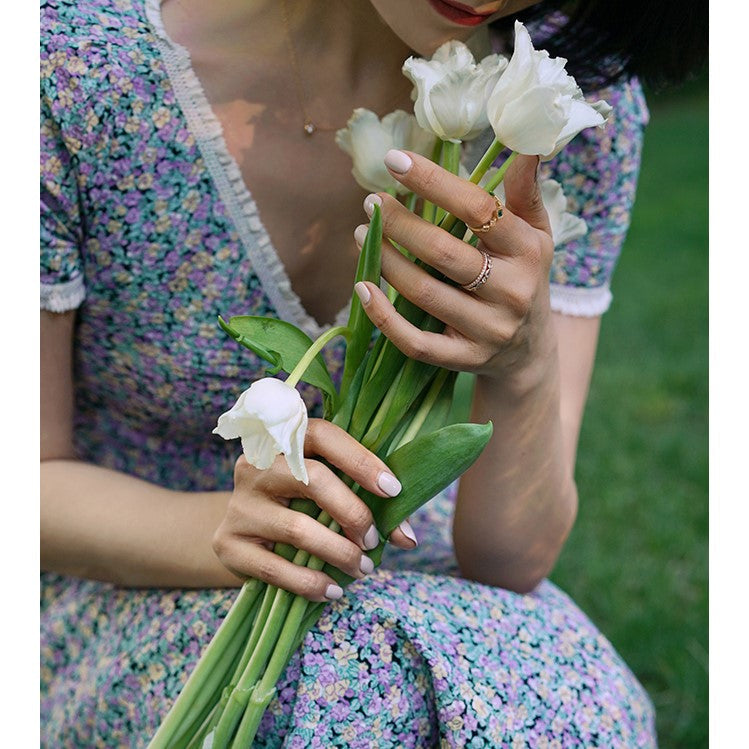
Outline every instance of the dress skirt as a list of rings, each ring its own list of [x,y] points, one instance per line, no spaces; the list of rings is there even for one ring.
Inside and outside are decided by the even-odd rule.
[[[452,495],[438,496],[411,518],[421,545],[411,553],[390,548],[381,568],[365,579],[350,584],[341,600],[330,604],[287,667],[261,725],[255,747],[385,749],[392,747],[655,747],[654,712],[648,696],[612,646],[564,592],[547,580],[526,596],[459,578],[449,540]],[[42,580],[42,747],[145,747],[237,594],[234,590],[135,590],[45,573]]]

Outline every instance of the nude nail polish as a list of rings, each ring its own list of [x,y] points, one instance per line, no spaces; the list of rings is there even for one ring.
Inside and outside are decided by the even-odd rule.
[[[365,305],[369,302],[371,298],[371,294],[367,286],[363,282],[359,282],[355,284],[354,289],[358,296],[362,304]]]
[[[376,548],[379,544],[379,534],[374,524],[370,526],[370,527],[365,535],[363,540],[365,549],[370,550]]]
[[[360,248],[362,247],[367,235],[368,229],[368,225],[363,224],[356,227],[354,231],[354,237],[357,244]]]
[[[386,154],[384,158],[385,165],[393,171],[399,174],[404,174],[410,169],[413,164],[412,159],[404,152],[398,150],[390,149]]]
[[[374,206],[377,205],[382,206],[382,199],[376,194],[370,194],[364,199],[363,206],[365,211],[367,215],[371,217],[374,211]]]
[[[412,527],[408,521],[409,520],[405,520],[398,526],[402,532],[407,538],[413,542],[414,547],[418,546],[418,541]]]
[[[363,575],[367,575],[371,574],[374,570],[374,563],[372,559],[365,555],[362,555],[360,563],[360,570]]]
[[[388,496],[393,497],[397,496],[402,490],[402,485],[395,476],[382,470],[377,479],[377,483],[380,489],[388,495]]]
[[[325,594],[326,598],[331,601],[340,599],[343,595],[343,591],[341,587],[337,585],[332,584],[327,586]]]

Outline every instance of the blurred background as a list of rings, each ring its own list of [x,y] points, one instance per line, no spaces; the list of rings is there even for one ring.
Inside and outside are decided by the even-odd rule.
[[[708,745],[708,86],[706,74],[673,91],[646,94],[652,118],[645,132],[642,167],[631,227],[612,284],[613,304],[603,318],[598,353],[580,440],[576,475],[580,501],[578,519],[551,579],[571,596],[616,648],[649,693],[655,705],[660,749],[702,749]],[[468,420],[471,377],[459,377],[455,420]]]
[[[580,505],[578,520],[551,579],[572,597],[613,644],[642,683],[655,703],[660,749],[689,749],[708,746],[708,88],[706,75],[674,91],[647,95],[652,118],[646,130],[642,169],[631,228],[612,284],[613,304],[603,318],[598,355],[581,436],[577,471]]]

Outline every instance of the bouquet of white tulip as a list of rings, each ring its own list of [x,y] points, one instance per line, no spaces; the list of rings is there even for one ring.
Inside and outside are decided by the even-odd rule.
[[[302,380],[320,389],[324,402],[324,415],[382,458],[403,484],[399,497],[383,502],[354,484],[353,488],[371,509],[381,541],[370,557],[379,565],[386,538],[406,517],[457,478],[474,462],[491,436],[492,424],[445,424],[451,408],[456,373],[408,358],[381,334],[372,342],[374,328],[354,294],[347,325],[330,329],[314,342],[293,325],[275,319],[239,316],[218,323],[233,339],[270,363],[270,374],[289,373],[285,382],[271,377],[255,382],[219,420],[215,432],[227,439],[240,438],[247,461],[263,470],[281,453],[295,478],[307,483],[303,452],[307,413],[295,385]],[[466,45],[452,41],[442,46],[429,61],[409,58],[402,69],[415,85],[415,115],[397,111],[380,120],[373,113],[357,108],[346,129],[337,132],[337,143],[352,156],[354,179],[367,190],[402,194],[402,188],[382,165],[387,150],[404,148],[426,154],[456,174],[460,171],[461,143],[491,126],[497,136],[469,178],[491,192],[500,191],[503,176],[517,152],[551,157],[584,127],[604,124],[610,110],[604,102],[587,104],[573,79],[564,70],[565,61],[534,50],[526,30],[518,22],[512,60],[493,54],[476,64]],[[251,579],[245,585],[149,746],[153,749],[249,747],[287,661],[326,606]],[[541,188],[557,244],[585,233],[585,223],[565,212],[566,204],[560,185],[550,181]],[[354,280],[379,284],[382,226],[379,207],[375,205]],[[324,571],[343,586],[353,579],[329,564],[285,544],[275,544],[274,551],[297,564]],[[335,336],[343,336],[347,343],[341,386],[337,390],[319,352]],[[421,216],[474,245],[479,241],[461,221],[424,201]],[[438,333],[444,325],[393,291],[395,309],[411,324]],[[310,500],[293,500],[291,507],[314,517],[337,532],[341,527]],[[497,170],[491,167],[507,146],[512,151]],[[418,195],[403,195],[406,206],[416,211]]]

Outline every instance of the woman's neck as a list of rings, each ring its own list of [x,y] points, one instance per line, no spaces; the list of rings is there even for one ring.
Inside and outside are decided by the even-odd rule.
[[[312,118],[344,125],[351,111],[351,102],[386,112],[392,110],[410,92],[410,85],[401,72],[402,63],[411,52],[380,18],[368,0],[213,0],[210,4],[199,0],[163,0],[162,9],[166,26],[174,40],[190,49],[194,60],[234,60],[241,66],[251,49],[254,60],[262,60],[268,79],[293,77],[298,91],[287,90],[289,96],[298,96]]]

